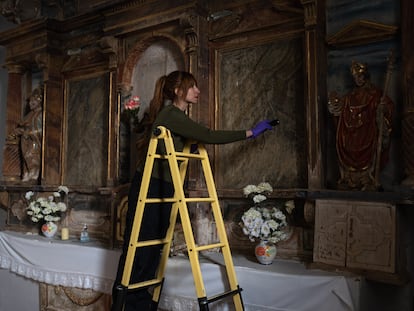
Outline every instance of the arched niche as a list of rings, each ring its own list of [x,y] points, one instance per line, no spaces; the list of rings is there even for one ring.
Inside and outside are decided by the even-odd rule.
[[[163,75],[165,75],[175,70],[185,70],[184,58],[178,46],[173,42],[167,39],[161,38],[152,44],[144,51],[133,69],[131,77],[132,95],[139,95],[141,102],[140,117],[148,106],[153,94],[156,80]]]
[[[168,38],[160,37],[146,44],[141,42],[135,49],[131,51],[126,63],[122,83],[128,91],[121,96],[121,106],[133,96],[140,96],[141,105],[139,115],[141,119],[144,112],[148,107],[153,95],[155,84],[158,78],[175,70],[185,70],[185,58],[183,53],[177,43]],[[146,152],[136,148],[136,141],[139,135],[127,124],[121,122],[120,153],[120,182],[129,182],[135,171],[138,157],[140,152]]]

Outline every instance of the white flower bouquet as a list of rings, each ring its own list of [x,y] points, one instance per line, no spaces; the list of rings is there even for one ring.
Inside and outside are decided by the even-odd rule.
[[[245,196],[251,198],[255,206],[250,207],[241,217],[242,222],[240,224],[243,230],[243,233],[248,236],[251,241],[260,240],[268,240],[269,242],[276,243],[285,240],[290,236],[287,234],[288,224],[285,213],[291,214],[295,206],[293,200],[286,201],[281,205],[264,203],[273,191],[272,187],[268,182],[263,182],[257,185],[248,185],[243,190]]]
[[[47,222],[50,221],[55,222],[61,220],[61,213],[66,211],[67,209],[66,203],[64,201],[65,196],[68,194],[69,190],[66,186],[59,186],[57,191],[51,195],[47,197],[39,197],[35,198],[35,193],[31,191],[26,192],[25,197],[29,204],[27,208],[27,214],[30,218],[32,222],[38,223],[39,221],[43,221]]]

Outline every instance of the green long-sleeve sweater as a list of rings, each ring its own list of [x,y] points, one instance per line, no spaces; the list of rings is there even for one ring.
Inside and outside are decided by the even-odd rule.
[[[210,144],[222,144],[229,143],[246,139],[246,130],[212,130],[192,120],[180,109],[173,105],[169,105],[161,110],[153,125],[153,130],[159,126],[163,126],[170,130],[172,134],[175,148],[176,151],[182,151],[187,140],[193,140],[201,143]],[[171,177],[167,161],[163,160],[156,160],[154,166],[152,176],[158,178],[171,182]],[[165,147],[160,143],[158,152],[163,153],[165,152]]]

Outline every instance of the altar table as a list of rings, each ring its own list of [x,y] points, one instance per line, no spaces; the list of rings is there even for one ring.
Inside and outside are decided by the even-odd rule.
[[[358,310],[360,278],[347,278],[343,276],[318,270],[307,270],[304,265],[296,261],[284,260],[276,260],[270,265],[261,265],[253,259],[249,260],[245,256],[233,255],[233,259],[236,273],[239,284],[242,289],[242,297],[246,311],[325,311]],[[168,262],[163,294],[160,304],[161,309],[177,311],[184,310],[198,310],[198,305],[193,283],[193,279],[188,259],[184,257],[176,257]],[[224,292],[229,288],[225,286],[226,282],[224,261],[220,253],[210,253],[201,257],[201,266],[207,293],[207,297]],[[232,300],[223,301],[219,300],[209,306],[211,311],[221,311],[234,310]]]
[[[59,285],[67,287],[74,287],[93,290],[105,293],[111,293],[112,285],[116,274],[116,270],[120,253],[119,250],[115,250],[107,249],[92,241],[91,243],[82,243],[75,239],[64,241],[57,239],[51,239],[36,235],[31,235],[7,231],[2,231],[0,234],[0,268],[7,269],[14,273],[36,281],[54,285]]]
[[[316,311],[327,311],[358,310],[359,290],[360,280],[322,271],[306,269],[303,264],[295,261],[275,260],[272,265],[265,266],[239,255],[234,255],[235,268],[240,287],[243,289],[242,296],[246,311]],[[0,263],[1,273],[7,272],[29,280],[35,286],[39,282],[55,285],[92,289],[99,292],[110,294],[117,267],[120,251],[105,248],[95,242],[82,243],[75,239],[64,241],[57,239],[49,239],[36,235],[27,235],[15,232],[0,231]],[[166,275],[159,307],[163,310],[180,311],[199,310],[190,265],[187,256],[176,256],[168,259]],[[217,253],[207,253],[200,257],[206,291],[208,296],[224,292],[227,284],[221,255]],[[210,311],[219,311],[234,310],[230,297],[210,304]],[[2,277],[0,281],[1,291],[0,298],[6,295],[7,290],[17,293],[19,289],[10,287],[11,283]],[[8,304],[0,300],[0,311]]]

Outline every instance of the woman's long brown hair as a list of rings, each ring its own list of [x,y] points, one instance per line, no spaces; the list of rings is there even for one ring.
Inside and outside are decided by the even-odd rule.
[[[176,90],[181,91],[177,93],[181,94],[185,98],[189,88],[193,87],[197,82],[195,78],[191,73],[183,71],[173,71],[168,76],[164,75],[159,78],[156,83],[153,97],[137,129],[139,136],[136,145],[139,152],[138,156],[137,167],[142,168],[144,167],[148,144],[151,137],[151,132],[153,124],[158,114],[164,106],[166,100],[173,102],[177,97]]]

